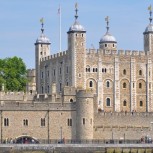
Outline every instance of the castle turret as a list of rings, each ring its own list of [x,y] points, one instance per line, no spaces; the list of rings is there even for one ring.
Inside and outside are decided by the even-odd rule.
[[[43,58],[50,55],[50,40],[45,36],[44,31],[44,27],[43,29],[44,23],[43,18],[40,20],[42,24],[41,33],[41,35],[39,37],[36,41],[35,46],[35,60],[36,76],[36,89],[37,93],[41,93],[40,89],[41,89],[40,85],[40,81],[41,77],[43,74],[39,74],[41,73],[40,70],[40,62],[41,58]]]
[[[85,139],[89,139],[89,140],[93,139],[93,122],[94,106],[94,96],[92,92],[92,91],[79,90],[81,91],[77,92],[76,99],[77,99],[76,106],[77,110],[76,111],[76,139],[78,140]]]
[[[150,12],[149,11],[150,15],[150,19],[149,17],[150,22],[148,26],[146,28],[144,34],[143,32],[144,36],[144,49],[147,55],[147,52],[151,52],[153,56],[153,31],[152,16],[152,9],[151,4],[148,8],[148,9]]]
[[[78,8],[77,3],[75,6],[76,10],[75,21],[73,25],[69,28],[68,35],[68,49],[70,52],[70,60],[71,62],[72,82],[71,81],[72,86],[79,88],[83,88],[83,90],[86,86],[85,77],[86,79],[85,73],[86,75],[85,71],[86,55],[86,32],[84,28],[78,21],[78,17],[77,12],[78,12]]]
[[[105,19],[107,24],[107,28],[106,26],[107,30],[106,33],[100,40],[99,44],[99,48],[105,50],[117,50],[117,42],[114,36],[111,35],[109,31],[109,18],[108,15]]]

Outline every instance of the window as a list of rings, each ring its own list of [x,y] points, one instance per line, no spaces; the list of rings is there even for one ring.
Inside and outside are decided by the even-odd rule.
[[[42,95],[44,92],[43,86],[42,85]]]
[[[68,126],[72,126],[72,119],[68,119]]]
[[[124,81],[123,86],[123,88],[126,88],[126,83]]]
[[[47,88],[49,94],[49,88],[50,90],[49,86]]]
[[[73,99],[71,97],[70,102],[73,102]]]
[[[141,90],[142,86],[142,83],[139,83],[139,87]]]
[[[107,98],[106,101],[106,106],[110,106],[110,98]]]
[[[86,70],[86,72],[90,72],[90,68],[87,67]]]
[[[54,68],[54,72],[53,74],[55,77],[55,72],[56,72]]]
[[[127,104],[126,100],[123,101],[123,106],[126,106]]]
[[[45,126],[45,118],[41,118],[41,126]]]
[[[123,73],[125,76],[126,74],[126,70],[124,68]]]
[[[49,78],[49,71],[47,71],[47,75]]]
[[[70,84],[67,82],[66,85],[67,86]]]
[[[110,82],[108,80],[106,83],[107,88],[111,87],[110,86]]]
[[[4,126],[9,126],[9,119],[8,118],[4,118]]]
[[[115,47],[114,43],[113,46],[114,47]]]
[[[77,33],[76,36],[77,38]]]
[[[107,44],[105,44],[105,47],[107,47]]]
[[[139,75],[142,75],[142,70],[139,70]]]
[[[85,125],[85,118],[83,118],[83,125]]]
[[[28,120],[26,119],[23,120],[23,125],[26,126],[28,126]]]
[[[60,82],[60,90],[61,92],[62,85]]]
[[[134,82],[133,84],[133,89],[134,87]]]
[[[143,105],[143,102],[141,100],[140,102],[140,107],[144,106]]]
[[[89,83],[89,87],[93,87],[93,82],[91,80]]]
[[[83,33],[82,36],[83,38]]]

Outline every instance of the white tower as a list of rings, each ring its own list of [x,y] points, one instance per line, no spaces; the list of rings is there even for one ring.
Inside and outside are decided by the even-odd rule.
[[[44,30],[43,25],[44,27],[43,17],[41,20],[42,25],[41,32],[41,33],[40,37],[36,40],[35,47],[35,61],[36,77],[36,90],[38,94],[41,93],[42,93],[40,84],[40,80],[42,75],[40,71],[40,68],[41,58],[43,58],[50,55],[50,41],[44,34]]]

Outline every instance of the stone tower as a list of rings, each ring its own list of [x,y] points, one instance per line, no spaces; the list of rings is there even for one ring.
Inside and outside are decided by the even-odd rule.
[[[77,88],[85,89],[86,85],[85,66],[86,68],[86,32],[83,26],[79,24],[78,19],[77,21],[78,17],[77,11],[78,13],[77,3],[75,6],[76,10],[75,21],[73,25],[69,28],[68,35],[68,49],[70,52],[71,70],[72,74],[71,78],[72,78],[71,82],[72,86],[76,87]]]
[[[107,28],[106,26],[107,30],[106,33],[101,39],[99,43],[99,48],[105,50],[117,50],[117,42],[114,36],[111,35],[109,31],[109,19],[108,15],[105,19],[105,20],[107,24]]]
[[[78,140],[85,139],[89,139],[89,140],[93,139],[93,126],[94,122],[93,121],[94,117],[93,119],[94,109],[94,96],[92,91],[81,90],[77,92],[76,97],[77,101],[76,106],[77,107],[76,114],[76,139]]]
[[[38,94],[46,92],[45,91],[43,86],[41,86],[40,82],[40,78],[41,79],[44,77],[45,73],[45,71],[44,71],[40,72],[40,62],[41,58],[45,57],[50,55],[50,40],[45,36],[44,31],[43,25],[44,25],[43,21],[43,17],[41,20],[42,24],[41,33],[40,37],[36,40],[35,47],[35,61],[36,77],[36,90]],[[45,70],[45,66],[44,69]]]
[[[150,19],[149,17],[150,22],[148,26],[146,28],[144,34],[143,32],[144,36],[144,50],[146,53],[146,55],[148,51],[149,52],[153,55],[153,31],[152,16],[152,8],[151,5],[148,9],[150,10],[149,14],[150,12]]]

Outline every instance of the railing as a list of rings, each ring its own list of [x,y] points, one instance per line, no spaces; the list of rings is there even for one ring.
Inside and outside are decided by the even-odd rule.
[[[35,143],[46,144],[137,144],[152,143],[152,140],[147,139],[145,140],[136,140],[120,139],[83,139],[79,140],[73,139],[61,139],[63,140],[57,139],[48,139],[50,140],[44,139],[39,139],[36,141],[32,141],[32,139],[27,139],[29,140],[25,142],[23,138],[23,140],[21,139],[22,140],[17,142],[17,143],[23,144],[27,143],[30,144],[34,143],[35,145]],[[16,142],[15,140],[11,141],[7,140],[9,141],[4,140],[4,141],[1,142],[4,143],[8,143],[6,144],[12,143],[16,143]]]

